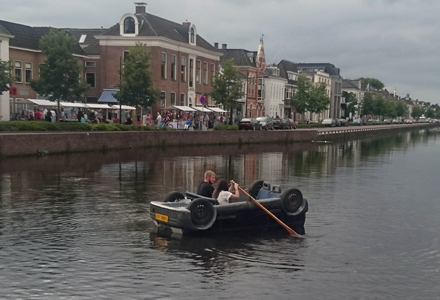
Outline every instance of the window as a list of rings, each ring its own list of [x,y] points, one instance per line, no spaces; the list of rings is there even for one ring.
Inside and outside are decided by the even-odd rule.
[[[194,60],[192,59],[189,60],[190,64],[189,69],[190,67],[189,74],[190,72],[189,77],[189,87],[193,87],[194,85],[194,73],[193,75],[194,69],[194,65],[193,67]]]
[[[82,34],[79,41],[80,44],[84,43],[86,39],[87,35],[86,34]]]
[[[180,100],[180,104],[181,106],[185,106],[185,94],[181,94]]]
[[[176,94],[175,93],[171,93],[171,105],[176,105]]]
[[[207,85],[208,81],[208,63],[206,62],[204,62],[203,78],[203,84]]]
[[[161,53],[161,77],[162,79],[166,79],[166,55],[167,57],[166,53]]]
[[[215,77],[215,64],[211,64],[211,85],[213,84]]]
[[[15,61],[15,72],[16,82],[22,82],[22,63],[19,61]]]
[[[26,70],[25,71],[25,81],[26,83],[30,83],[30,82],[32,78],[32,63],[26,62],[25,65]]]
[[[195,31],[193,27],[192,26],[190,33],[190,43],[193,44],[195,43]]]
[[[196,83],[199,84],[200,84],[201,80],[201,61],[199,60],[197,60],[196,65],[197,70],[195,71],[197,71],[196,76]]]
[[[131,17],[127,17],[124,21],[124,34],[134,34],[135,32],[135,22],[133,18]]]
[[[90,86],[91,88],[95,88],[96,86],[96,82],[95,73],[86,73],[86,81]]]
[[[161,103],[161,107],[164,108],[166,103],[166,94],[165,92],[161,92],[160,97]]]
[[[86,61],[85,63],[85,67],[95,67],[96,65],[94,61]]]
[[[181,60],[181,80],[182,82],[186,82],[186,57],[182,57]]]
[[[177,56],[173,55],[171,57],[171,78],[172,80],[176,80],[176,57]]]

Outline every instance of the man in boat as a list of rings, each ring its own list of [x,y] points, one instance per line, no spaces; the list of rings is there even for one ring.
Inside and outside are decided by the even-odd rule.
[[[197,194],[206,197],[211,198],[214,191],[214,188],[212,184],[214,183],[216,179],[216,175],[213,171],[209,170],[207,170],[204,175],[204,181],[200,183],[200,184],[197,189]]]

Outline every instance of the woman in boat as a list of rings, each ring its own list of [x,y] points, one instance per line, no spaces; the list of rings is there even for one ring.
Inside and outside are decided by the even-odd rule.
[[[232,180],[231,180],[229,188],[228,189],[228,184],[226,180],[222,179],[221,178],[218,182],[217,188],[214,191],[212,197],[218,200],[220,206],[221,205],[227,204],[232,200],[238,200],[239,198],[239,187],[238,183],[237,183]]]

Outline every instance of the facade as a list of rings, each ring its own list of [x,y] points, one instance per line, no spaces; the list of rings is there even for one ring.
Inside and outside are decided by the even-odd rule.
[[[230,59],[233,59],[236,66],[243,77],[244,94],[245,94],[244,98],[239,100],[240,106],[237,111],[238,117],[243,117],[245,116],[254,118],[265,115],[265,98],[264,100],[265,90],[263,78],[265,76],[266,68],[266,64],[264,52],[264,44],[261,38],[258,51],[250,51],[242,49],[228,49],[226,44],[222,44],[222,49],[219,49],[223,55],[220,62]],[[214,47],[218,48],[218,44],[216,42]]]
[[[265,89],[264,90],[264,99],[265,112],[267,116],[274,117],[278,116],[282,118],[283,117],[291,117],[288,115],[286,115],[285,106],[285,92],[287,83],[286,79],[280,76],[280,71],[278,67],[273,65],[274,66],[267,66],[266,71],[266,75],[263,79]]]
[[[8,61],[9,59],[9,40],[14,37],[13,35],[3,27],[2,27],[0,23],[0,61]],[[9,91],[6,91],[1,94],[0,95],[0,121],[6,121],[10,119],[9,112]]]
[[[297,83],[298,75],[297,64],[293,62],[287,60],[283,60],[278,63],[277,67],[280,71],[280,76],[284,78],[287,82],[285,88],[284,106],[285,112],[285,116],[291,118],[295,121],[301,120],[304,121],[304,116],[296,113],[295,107],[290,106],[290,100],[297,90]]]
[[[123,66],[123,62],[128,53],[129,49],[139,43],[145,44],[151,53],[151,61],[150,68],[153,78],[153,86],[161,92],[160,100],[153,108],[153,113],[172,105],[193,106],[200,105],[200,99],[203,95],[207,100],[206,105],[211,106],[215,104],[210,96],[212,81],[219,69],[219,63],[221,55],[215,48],[198,35],[196,26],[188,22],[178,24],[147,13],[145,3],[135,3],[137,12],[124,14],[116,25],[95,38],[99,41],[100,57],[100,66],[98,72],[101,76],[95,80],[99,90],[115,88],[120,79],[118,71]]]
[[[340,69],[329,63],[300,63],[297,65],[298,73],[306,72],[307,74],[312,75],[316,74],[315,78],[312,82],[319,82],[319,80],[325,80],[323,73],[327,73],[328,79],[331,81],[329,82],[330,88],[330,104],[329,113],[328,117],[333,118],[340,118],[341,116],[342,87],[342,78],[340,75]],[[320,72],[320,74],[316,73]]]
[[[364,90],[362,90],[362,82],[359,80],[357,80],[343,79],[342,84],[342,92],[351,93],[355,95],[357,102],[357,110],[363,101],[364,95]],[[345,98],[343,98],[342,101],[342,108],[343,106],[341,118],[342,117],[348,117],[349,119],[353,119],[358,117],[359,112],[358,112],[354,115],[347,115],[344,108],[347,103],[345,102]]]

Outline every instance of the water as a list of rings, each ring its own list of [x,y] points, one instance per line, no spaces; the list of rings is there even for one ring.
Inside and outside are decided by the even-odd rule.
[[[312,144],[186,148],[156,151],[118,152],[1,160],[0,167],[0,299],[294,299],[440,299],[440,234],[440,204],[438,190],[440,138],[437,131],[422,131],[379,140],[357,141],[341,144],[322,143]],[[306,223],[306,239],[289,238],[285,231],[259,231],[219,235],[205,238],[168,236],[158,233],[148,214],[150,201],[161,199],[170,191],[195,191],[204,171],[209,168],[215,170],[218,176],[233,179],[245,186],[260,178],[283,187],[298,187],[310,203]]]

